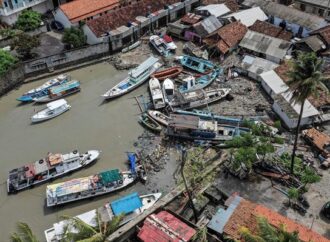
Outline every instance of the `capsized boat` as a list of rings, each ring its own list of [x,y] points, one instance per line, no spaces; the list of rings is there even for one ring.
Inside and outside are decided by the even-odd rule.
[[[40,97],[35,98],[32,100],[38,103],[44,103],[59,99],[64,97],[75,93],[80,91],[80,82],[75,80],[72,81],[68,82],[67,82],[61,85],[54,87],[50,88],[48,91],[48,95]]]
[[[33,115],[31,119],[32,123],[35,123],[44,121],[56,117],[69,110],[72,107],[63,99],[59,99],[61,100],[54,101],[47,104],[45,109],[44,109]]]
[[[125,53],[138,47],[141,43],[141,41],[138,41],[136,42],[131,45],[127,47],[122,49],[122,53]]]
[[[153,110],[148,110],[148,112],[147,112],[150,117],[159,123],[165,126],[168,126],[168,122],[170,121],[170,117],[166,116],[166,115],[159,111]]]
[[[153,131],[157,132],[161,132],[162,128],[155,120],[151,118],[145,113],[144,113],[140,116],[139,121],[139,122],[145,126],[146,127],[152,130]]]
[[[171,103],[169,102],[173,101],[174,96],[175,88],[173,81],[171,79],[167,78],[163,83],[163,87],[162,88],[164,99],[166,104]]]
[[[15,193],[21,190],[40,184],[49,180],[52,180],[64,175],[80,169],[96,161],[100,154],[100,151],[96,150],[91,150],[84,153],[80,153],[76,150],[66,154],[53,154],[51,153],[47,154],[46,158],[41,159],[33,163],[27,164],[19,168],[14,169],[9,172],[9,177],[7,180],[7,189],[8,193]]]
[[[168,78],[173,78],[179,75],[183,70],[184,69],[180,66],[174,66],[154,73],[154,74],[151,76],[156,78],[160,81],[162,81]]]
[[[78,218],[89,225],[95,227],[99,224],[104,225],[110,222],[114,217],[124,213],[123,219],[119,226],[123,225],[135,218],[146,210],[152,207],[160,198],[162,194],[160,193],[153,193],[145,195],[139,196],[137,192],[124,196],[119,199],[106,203],[101,207],[79,215],[75,217]],[[65,237],[65,231],[75,232],[76,230],[73,226],[72,221],[68,220],[63,220],[56,223],[50,228],[44,231],[45,236],[47,242],[61,242]]]
[[[149,81],[149,87],[153,104],[155,109],[160,109],[165,107],[165,102],[162,91],[161,86],[158,80],[159,79],[152,77]]]
[[[98,196],[117,191],[122,189],[126,187],[136,181],[139,176],[142,166],[137,166],[139,167],[135,167],[129,171],[121,171],[118,169],[104,171],[87,177],[73,179],[68,181],[50,185],[47,186],[46,191],[47,207],[51,207],[76,201]]]
[[[170,55],[171,49],[169,45],[168,45],[164,39],[157,35],[152,35],[149,40],[150,42],[150,43],[160,55],[166,57]]]
[[[33,97],[34,98],[45,96],[48,94],[48,89],[55,86],[60,85],[71,80],[71,76],[62,74],[57,77],[46,82],[42,85],[23,94],[21,97],[17,98],[18,101],[25,102],[29,102],[33,101]]]
[[[203,74],[206,74],[212,71],[216,66],[210,61],[203,59],[186,55],[185,55],[178,58],[182,66],[183,66],[187,68]]]
[[[146,81],[147,81],[150,76],[151,75],[161,67],[161,64],[159,63],[159,59],[152,56],[149,57],[149,58],[136,68],[129,72],[129,74],[127,78],[126,78],[108,91],[106,93],[102,95],[103,98],[108,99],[109,99],[121,96],[133,90],[144,83]]]

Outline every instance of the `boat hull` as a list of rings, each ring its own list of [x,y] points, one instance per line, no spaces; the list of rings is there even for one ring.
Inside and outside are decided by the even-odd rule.
[[[80,87],[75,89],[60,95],[55,96],[50,98],[49,96],[45,96],[41,98],[33,99],[34,102],[39,103],[46,103],[60,99],[65,97],[76,93],[81,91],[81,88]]]
[[[174,67],[172,67],[164,70],[162,71],[157,72],[152,75],[152,77],[154,77],[161,81],[162,81],[168,78],[173,78],[177,76],[181,73],[182,73],[183,69],[182,67],[178,66]]]
[[[32,123],[39,123],[56,117],[66,112],[67,111],[69,111],[71,107],[70,105],[67,105],[66,108],[57,113],[53,115],[47,116],[41,116],[37,114],[32,117],[31,120]]]
[[[148,110],[148,116],[161,124],[165,126],[168,126],[168,121],[166,121],[170,119],[171,118],[158,111],[150,110]]]

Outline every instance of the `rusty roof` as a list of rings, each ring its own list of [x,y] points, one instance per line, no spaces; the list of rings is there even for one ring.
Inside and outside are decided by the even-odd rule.
[[[314,31],[309,34],[319,34],[329,46],[330,42],[330,25],[329,25],[327,26],[326,26],[317,30]]]
[[[274,37],[282,39],[288,41],[290,41],[293,35],[291,33],[280,27],[278,27],[270,23],[258,20],[253,24],[253,25],[248,28],[251,30],[257,32]]]
[[[182,23],[192,25],[199,22],[202,18],[202,16],[192,13],[187,13],[182,19],[181,17],[181,21]]]
[[[323,151],[325,151],[325,153],[329,153],[328,151],[324,150],[324,147],[328,145],[330,145],[330,137],[324,133],[321,132],[314,128],[310,128],[312,129],[304,130],[303,132],[304,136],[306,136],[313,144],[315,146],[320,150]]]
[[[202,4],[204,5],[215,4],[224,4],[233,12],[235,12],[239,10],[239,6],[236,0],[202,0]]]

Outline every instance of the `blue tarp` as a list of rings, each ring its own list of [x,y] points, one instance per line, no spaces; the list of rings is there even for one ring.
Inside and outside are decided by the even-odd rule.
[[[137,192],[136,192],[114,201],[110,204],[113,212],[116,216],[120,215],[122,213],[126,214],[130,213],[139,208],[142,207],[142,202]]]
[[[135,166],[136,168],[136,157],[134,153],[128,153],[128,160],[129,158],[131,172],[134,174],[136,173]]]

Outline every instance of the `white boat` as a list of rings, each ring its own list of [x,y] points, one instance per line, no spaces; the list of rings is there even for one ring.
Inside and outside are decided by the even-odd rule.
[[[164,39],[157,35],[152,35],[149,40],[151,45],[153,46],[160,55],[165,57],[169,56],[171,50],[170,48]]]
[[[120,225],[121,226],[125,224],[133,219],[146,210],[153,206],[161,197],[161,193],[156,193],[140,196],[136,192],[127,196],[121,198],[115,201],[107,203],[101,207],[79,215],[75,217],[78,218],[89,225],[95,227],[99,224],[105,224],[112,220],[115,215],[118,215],[118,213],[124,213],[125,215]],[[78,231],[72,226],[71,220],[63,220],[56,223],[50,228],[44,231],[45,236],[47,242],[58,242],[62,241],[65,237],[65,230],[72,232]],[[118,208],[119,206],[127,208],[124,211]],[[99,214],[98,219],[99,217],[99,221],[97,221],[97,214]]]
[[[103,95],[102,96],[103,98],[108,99],[114,98],[120,96],[121,96],[133,90],[144,83],[144,82],[148,80],[149,77],[161,67],[161,64],[159,63],[159,59],[152,56],[149,57],[149,58],[136,68],[129,72],[129,76],[112,88]]]
[[[69,110],[72,107],[63,99],[59,99],[61,100],[54,101],[46,105],[46,108],[33,115],[31,119],[32,123],[41,122],[46,120],[51,119]]]
[[[170,117],[167,116],[161,112],[154,110],[148,110],[148,112],[147,112],[150,117],[159,123],[167,127],[168,125],[169,120],[170,122]]]
[[[167,78],[163,83],[163,89],[162,87],[163,94],[165,101],[165,103],[169,103],[173,100],[174,96],[174,87],[175,89],[173,81],[171,79]]]
[[[153,103],[155,109],[159,109],[165,107],[165,102],[161,88],[161,86],[159,80],[156,78],[151,78],[149,81],[149,87],[151,95],[151,96]]]
[[[131,45],[127,47],[122,49],[122,53],[125,53],[138,47],[141,43],[141,41],[138,41],[136,42]]]

